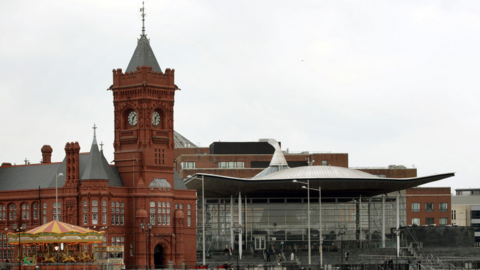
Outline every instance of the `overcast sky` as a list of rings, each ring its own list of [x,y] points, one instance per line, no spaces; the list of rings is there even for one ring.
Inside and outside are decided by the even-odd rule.
[[[147,15],[146,30],[161,69],[174,68],[176,83],[182,90],[176,92],[175,115],[175,130],[198,145],[205,147],[216,141],[256,141],[260,138],[273,138],[282,142],[283,150],[342,153],[348,153],[350,167],[385,167],[392,164],[418,167],[418,176],[455,172],[457,176],[428,185],[458,188],[479,188],[480,87],[480,1],[277,1],[256,1],[148,0],[145,5]],[[103,141],[105,155],[109,161],[113,160],[113,100],[111,91],[106,90],[112,83],[112,68],[126,69],[141,31],[139,11],[141,1],[98,0],[56,1],[19,1],[2,1],[0,12],[0,89],[2,124],[0,131],[0,162],[23,163],[25,158],[36,164],[41,160],[41,147],[46,143],[53,147],[53,161],[62,161],[66,142],[78,141],[84,152],[90,151],[93,134],[92,126],[96,122],[98,142]]]

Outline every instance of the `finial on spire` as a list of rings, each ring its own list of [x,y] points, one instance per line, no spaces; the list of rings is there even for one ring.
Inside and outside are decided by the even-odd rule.
[[[93,128],[94,132],[94,138],[96,138],[96,130],[97,128],[95,124],[94,124]]]
[[[146,14],[144,12],[144,3],[142,0],[142,9],[141,7],[140,12],[142,12],[142,36],[145,36],[145,16]]]
[[[103,151],[103,144],[104,146],[103,142],[103,140],[100,144],[101,148],[101,151]]]

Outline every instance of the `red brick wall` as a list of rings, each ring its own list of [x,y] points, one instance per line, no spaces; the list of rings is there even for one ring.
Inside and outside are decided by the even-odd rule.
[[[387,178],[405,178],[416,177],[417,175],[417,169],[415,168],[410,168],[406,169],[357,169],[374,175],[386,175]]]
[[[175,163],[176,169],[182,179],[197,172],[217,174],[222,175],[236,177],[251,177],[262,171],[264,168],[251,168],[251,162],[259,161],[268,163],[272,160],[272,155],[257,155],[253,154],[249,155],[221,155],[199,154],[182,154],[176,158]],[[285,157],[287,162],[294,161],[307,162],[309,157],[311,161],[315,160],[314,165],[321,165],[323,160],[327,160],[327,164],[333,166],[348,167],[348,154],[286,154]],[[218,162],[235,162],[244,162],[245,169],[218,169]],[[195,162],[195,169],[181,169],[181,162]],[[177,153],[184,150],[179,149]]]
[[[406,190],[406,198],[407,220],[407,225],[412,225],[412,218],[420,218],[420,225],[426,225],[426,218],[434,218],[434,223],[439,227],[439,218],[448,218],[448,224],[451,224],[451,187],[437,187],[439,188],[431,187],[418,187],[416,188],[411,188]],[[425,203],[434,203],[434,210],[430,212],[425,211]],[[412,203],[420,203],[420,212],[412,212]],[[447,211],[443,212],[439,211],[439,203],[447,203],[448,207]]]

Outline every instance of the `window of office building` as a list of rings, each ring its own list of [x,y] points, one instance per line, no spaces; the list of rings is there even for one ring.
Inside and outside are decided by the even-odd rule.
[[[471,218],[474,219],[480,219],[480,211],[471,211]]]
[[[434,224],[434,218],[426,218],[426,225],[430,225]]]
[[[442,212],[447,212],[448,210],[448,203],[439,203],[439,211]]]
[[[444,226],[448,224],[448,218],[439,218],[439,224],[440,226]]]
[[[326,160],[322,160],[321,162],[321,166],[328,166],[328,161]]]
[[[425,203],[425,211],[428,212],[433,212],[434,210],[434,203]]]
[[[195,169],[195,162],[181,162],[181,169]]]
[[[452,220],[456,220],[456,210],[452,210],[451,213],[451,218]]]
[[[411,206],[411,211],[414,212],[420,212],[420,203],[412,203]]]
[[[420,223],[420,218],[412,218],[412,225],[418,225],[419,227]]]
[[[218,162],[218,168],[236,169],[237,168],[244,168],[244,162]]]

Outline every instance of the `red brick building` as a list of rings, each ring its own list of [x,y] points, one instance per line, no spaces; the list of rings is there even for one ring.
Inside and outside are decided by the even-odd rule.
[[[415,224],[421,226],[425,225],[436,226],[443,226],[451,224],[451,187],[418,187],[416,188],[411,188],[406,190],[407,225],[413,225]]]
[[[81,152],[82,148],[77,142],[66,143],[64,160],[60,162],[51,162],[52,147],[46,145],[41,148],[43,160],[42,164],[33,164],[13,166],[5,161],[0,168],[0,231],[0,261],[13,260],[18,251],[6,243],[6,232],[12,232],[13,225],[26,225],[28,230],[55,219],[72,224],[105,231],[106,235],[103,245],[125,245],[125,264],[130,265],[149,265],[154,269],[166,264],[170,261],[174,264],[196,264],[196,190],[187,190],[174,171],[174,134],[173,115],[176,86],[174,82],[174,69],[161,70],[143,30],[132,58],[125,72],[120,69],[113,70],[113,83],[109,88],[113,95],[115,130],[114,149],[114,165],[110,165],[99,148],[95,136],[89,152]],[[141,223],[153,225],[151,231],[142,231]],[[57,181],[58,185],[58,214],[55,208]]]
[[[273,155],[274,151],[273,147],[265,147],[265,142],[214,142],[208,147],[196,147],[191,141],[186,148],[179,145],[175,149],[175,163],[176,169],[182,179],[197,172],[214,174],[227,176],[248,178],[254,176],[263,170],[268,167]],[[284,154],[290,168],[311,165],[333,166],[349,168],[348,153],[323,153],[307,152],[294,153],[286,151]],[[417,176],[417,169],[403,166],[390,165],[386,167],[370,167],[354,168],[380,177],[391,178],[408,178]]]

